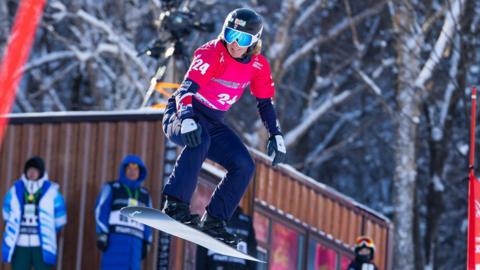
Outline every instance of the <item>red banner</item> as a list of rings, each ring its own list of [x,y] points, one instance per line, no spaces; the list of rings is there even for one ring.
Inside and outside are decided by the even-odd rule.
[[[472,174],[469,180],[469,200],[468,223],[468,270],[476,270],[480,269],[480,184],[478,179]]]
[[[476,88],[472,88],[472,110],[471,115],[470,138],[469,176],[468,206],[468,225],[467,248],[467,266],[468,270],[480,270],[480,185],[479,181],[474,174],[475,154],[475,138],[476,116]]]
[[[0,144],[2,141],[8,119],[1,116],[9,113],[13,104],[17,87],[22,76],[22,69],[28,58],[34,38],[35,31],[42,14],[46,0],[22,0],[19,5],[9,41],[4,51],[5,52],[3,60],[0,66]]]

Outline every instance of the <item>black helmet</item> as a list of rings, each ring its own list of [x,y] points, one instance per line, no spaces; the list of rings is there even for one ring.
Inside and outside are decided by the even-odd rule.
[[[240,31],[248,33],[254,36],[259,39],[261,35],[263,27],[262,18],[256,12],[251,9],[247,8],[239,8],[230,12],[226,17],[222,31],[222,33],[224,32],[226,27],[232,28]]]
[[[373,241],[370,237],[366,236],[361,236],[356,239],[354,250],[354,251],[358,258],[359,257],[363,262],[368,262],[374,259],[375,247],[375,245]],[[370,249],[370,253],[368,256],[364,256],[359,254],[359,251],[365,248]]]

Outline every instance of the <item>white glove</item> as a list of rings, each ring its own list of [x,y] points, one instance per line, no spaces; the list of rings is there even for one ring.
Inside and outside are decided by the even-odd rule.
[[[282,135],[274,135],[269,138],[267,145],[267,152],[269,156],[273,156],[272,166],[276,166],[278,163],[282,163],[285,161],[286,157],[286,148],[284,140]]]
[[[190,118],[187,118],[182,121],[181,126],[181,131],[180,131],[182,139],[187,146],[190,147],[195,147],[200,144],[201,144],[201,125],[197,124],[197,123],[194,119]]]

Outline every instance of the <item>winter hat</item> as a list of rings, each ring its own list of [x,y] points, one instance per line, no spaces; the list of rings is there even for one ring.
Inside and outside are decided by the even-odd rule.
[[[34,156],[27,160],[27,161],[25,164],[24,170],[24,174],[26,175],[28,169],[33,167],[34,168],[38,169],[39,173],[39,179],[43,177],[45,172],[45,167],[43,159],[37,156]]]

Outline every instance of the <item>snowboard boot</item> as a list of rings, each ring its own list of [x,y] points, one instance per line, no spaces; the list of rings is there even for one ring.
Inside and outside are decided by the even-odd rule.
[[[184,224],[194,228],[198,230],[198,226],[200,219],[199,215],[191,214],[189,204],[178,200],[167,195],[162,212],[163,212],[172,218]]]
[[[211,216],[206,212],[205,212],[200,221],[199,228],[201,231],[207,234],[216,239],[221,241],[230,246],[237,249],[237,245],[241,240],[234,234],[228,232],[226,226],[226,222],[223,220],[215,218]]]

